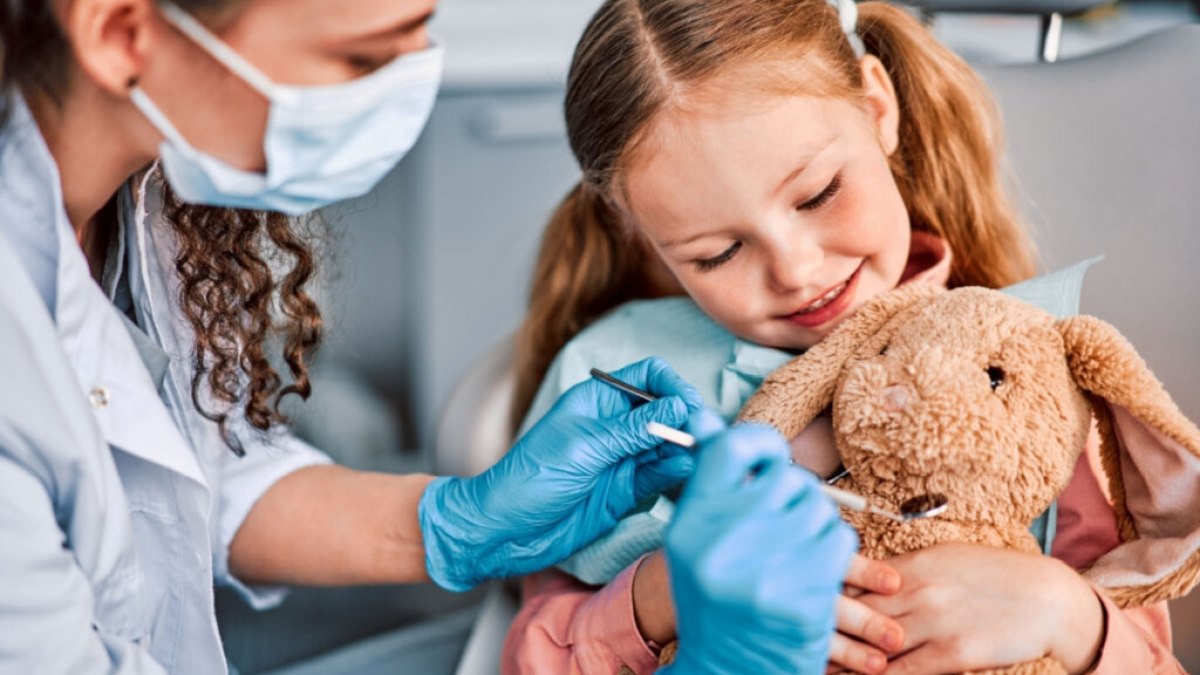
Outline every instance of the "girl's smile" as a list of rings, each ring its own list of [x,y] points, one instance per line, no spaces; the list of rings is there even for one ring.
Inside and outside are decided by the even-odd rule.
[[[805,328],[817,328],[838,318],[852,305],[857,281],[865,263],[864,260],[848,278],[814,299],[804,304],[798,309],[780,318]]]

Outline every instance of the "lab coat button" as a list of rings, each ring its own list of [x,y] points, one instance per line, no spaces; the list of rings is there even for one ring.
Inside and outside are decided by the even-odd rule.
[[[89,395],[89,401],[93,408],[99,409],[107,406],[109,402],[109,395],[107,391],[104,387],[97,387],[92,389]]]

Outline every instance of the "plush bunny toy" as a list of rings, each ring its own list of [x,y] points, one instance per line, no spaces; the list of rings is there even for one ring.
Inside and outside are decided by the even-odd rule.
[[[843,513],[860,534],[863,554],[882,559],[943,542],[967,542],[1034,552],[1041,550],[1028,528],[1068,484],[1095,414],[1102,439],[1101,457],[1123,543],[1083,573],[1121,606],[1137,606],[1186,595],[1200,575],[1200,431],[1182,415],[1130,344],[1111,326],[1087,315],[1058,320],[1044,311],[996,291],[978,288],[942,289],[924,284],[909,284],[872,300],[813,348],[773,372],[740,412],[743,420],[770,423],[791,439],[830,407],[836,443],[849,474],[837,486],[869,497],[875,504],[895,511],[910,497],[940,492],[949,498],[949,507],[941,517],[900,523],[860,513]],[[1063,673],[1061,663],[1046,658],[995,672],[1010,673]]]

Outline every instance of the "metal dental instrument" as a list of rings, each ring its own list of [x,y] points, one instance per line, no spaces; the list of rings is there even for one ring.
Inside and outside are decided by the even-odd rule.
[[[901,505],[899,512],[892,512],[873,505],[863,496],[822,483],[821,487],[824,493],[836,503],[851,510],[875,514],[901,523],[913,520],[938,516],[948,508],[948,498],[941,494],[931,494],[918,496],[908,500]],[[694,448],[697,444],[695,438],[688,433],[651,421],[647,426],[647,431],[652,435],[685,448]]]
[[[589,371],[591,376],[615,388],[646,402],[657,400],[656,396],[623,381],[608,373],[597,368],[593,368]],[[839,464],[833,475],[824,481],[832,485],[849,474],[844,465]],[[669,427],[659,425],[660,434],[681,433]],[[669,439],[677,444],[689,447],[677,440]]]
[[[613,376],[606,372],[596,368],[593,368],[589,370],[591,376],[609,385],[646,402],[652,402],[658,398],[652,394],[625,382]]]
[[[865,497],[833,486],[828,484],[848,475],[844,467],[839,467],[840,472],[827,482],[822,484],[822,489],[835,503],[855,511],[867,512],[901,522],[938,516],[948,508],[948,498],[938,493],[918,496],[908,500],[902,504],[898,513],[885,510],[869,503]],[[651,421],[647,426],[647,431],[657,437],[685,448],[692,448],[696,446],[696,439],[685,432]],[[657,400],[656,396],[623,381],[598,368],[592,368],[589,373],[597,379],[645,402]]]
[[[939,516],[948,508],[948,498],[944,495],[938,493],[922,495],[907,500],[901,504],[899,512],[892,512],[870,504],[864,496],[834,487],[826,484],[822,486],[823,491],[834,501],[840,505],[855,511],[866,512],[885,517],[897,522],[902,522]]]

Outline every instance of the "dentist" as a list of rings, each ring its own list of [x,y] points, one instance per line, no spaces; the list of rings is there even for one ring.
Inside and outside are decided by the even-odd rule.
[[[232,585],[258,609],[280,602],[283,586],[434,582],[453,591],[552,565],[605,532],[640,499],[694,474],[667,544],[682,641],[674,672],[822,672],[833,626],[834,603],[854,547],[853,536],[807,474],[788,466],[783,439],[761,428],[728,429],[700,408],[697,394],[664,363],[653,359],[628,366],[618,376],[661,397],[635,410],[623,395],[592,382],[574,388],[492,469],[471,479],[363,473],[331,465],[324,455],[287,434],[276,405],[282,396],[309,392],[305,357],[320,339],[320,315],[304,289],[319,256],[301,213],[367,192],[412,147],[434,103],[443,54],[425,33],[434,0],[5,0],[0,3],[0,507],[0,673],[220,673],[226,670],[213,610],[213,583]],[[647,421],[688,428],[704,441],[698,460],[647,435]],[[282,335],[280,360],[268,358],[273,335]]]

